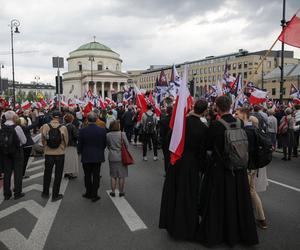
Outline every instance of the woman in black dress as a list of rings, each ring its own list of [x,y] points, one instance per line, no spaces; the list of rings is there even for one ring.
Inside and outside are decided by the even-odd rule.
[[[205,167],[205,149],[206,137],[208,128],[200,119],[207,109],[207,102],[203,100],[200,100],[195,103],[194,112],[191,112],[186,119],[185,142],[184,150],[182,158],[168,168],[164,185],[161,204],[159,228],[166,229],[171,236],[177,239],[190,240],[194,240],[198,229],[199,224],[198,205],[200,173],[201,169]]]

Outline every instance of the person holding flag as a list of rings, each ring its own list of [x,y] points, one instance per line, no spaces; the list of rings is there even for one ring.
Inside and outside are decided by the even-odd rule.
[[[159,227],[167,230],[172,237],[183,240],[195,240],[199,223],[198,209],[199,171],[204,171],[205,166],[205,152],[206,137],[208,128],[200,119],[207,109],[208,103],[204,100],[199,100],[195,103],[193,112],[187,114],[188,108],[188,104],[187,100],[189,95],[189,91],[187,87],[186,76],[186,69],[185,76],[181,84],[171,120],[172,134],[169,150],[171,151],[170,165],[168,167],[162,195]]]

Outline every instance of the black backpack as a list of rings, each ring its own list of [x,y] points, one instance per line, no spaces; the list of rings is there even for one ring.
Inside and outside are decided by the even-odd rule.
[[[53,128],[50,123],[48,125],[50,129],[48,132],[46,142],[47,140],[47,145],[49,148],[56,149],[59,147],[62,141],[62,135],[60,129],[61,125],[60,124],[57,128]]]
[[[256,158],[255,164],[249,169],[257,169],[262,168],[269,164],[272,160],[272,152],[273,152],[272,148],[272,144],[270,136],[262,130],[258,129],[255,129],[256,138],[257,143]]]
[[[146,113],[145,113],[147,117],[146,120],[145,124],[144,125],[143,132],[146,134],[151,134],[155,133],[155,129],[154,114],[150,115]]]
[[[19,150],[20,146],[20,141],[15,129],[16,126],[10,126],[2,125],[2,127],[0,131],[0,149],[2,154],[7,155],[12,155],[16,153]]]

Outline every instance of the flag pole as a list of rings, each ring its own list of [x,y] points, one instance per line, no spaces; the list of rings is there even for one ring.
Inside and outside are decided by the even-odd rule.
[[[283,100],[283,94],[284,76],[284,42],[282,39],[281,48],[281,67],[280,84],[280,104],[282,104]],[[282,32],[285,29],[286,25],[285,14],[286,4],[286,0],[283,0],[283,11],[281,23],[282,28]]]

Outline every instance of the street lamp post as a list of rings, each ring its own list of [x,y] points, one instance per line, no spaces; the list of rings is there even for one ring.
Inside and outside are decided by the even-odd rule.
[[[2,70],[4,67],[4,65],[2,64],[0,64],[0,79],[1,93],[3,96],[4,92],[2,78]]]
[[[16,19],[12,19],[10,24],[11,32],[11,43],[12,61],[12,77],[13,97],[13,108],[15,108],[15,104],[16,100],[15,95],[15,86],[14,63],[14,55],[13,38],[13,34],[16,33],[20,33],[18,27],[20,26],[20,22]]]
[[[36,83],[35,86],[35,93],[37,97],[37,90],[38,86],[37,88],[38,82],[40,79],[40,77],[36,75],[35,78]]]
[[[280,85],[280,102],[282,105],[283,99],[283,94],[284,76],[284,42],[282,42],[281,47],[281,66]],[[281,23],[282,29],[283,31],[286,25],[285,14],[286,4],[286,0],[283,0],[283,10]]]

